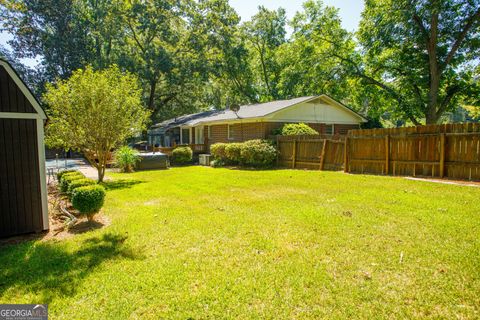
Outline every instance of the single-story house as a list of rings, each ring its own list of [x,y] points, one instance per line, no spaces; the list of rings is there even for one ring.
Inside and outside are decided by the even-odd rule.
[[[305,123],[316,130],[321,134],[334,135],[344,135],[351,129],[358,129],[362,123],[367,122],[366,118],[339,102],[326,95],[302,97],[286,100],[281,100],[264,103],[240,106],[238,111],[230,110],[213,110],[182,116],[153,125],[148,131],[150,145],[165,147],[187,144],[203,144],[208,146],[214,143],[223,142],[240,142],[255,139],[265,139],[271,136],[273,131],[287,123]]]
[[[0,59],[0,237],[4,237],[33,232],[40,232],[49,228],[44,142],[44,123],[47,118],[39,103],[12,67],[7,61]]]

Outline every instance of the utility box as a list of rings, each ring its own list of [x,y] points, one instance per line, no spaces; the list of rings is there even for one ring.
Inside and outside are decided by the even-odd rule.
[[[200,154],[199,157],[199,164],[205,166],[210,166],[211,156],[210,154]]]

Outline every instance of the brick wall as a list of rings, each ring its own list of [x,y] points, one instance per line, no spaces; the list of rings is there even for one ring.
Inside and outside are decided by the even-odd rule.
[[[212,144],[220,142],[226,143],[231,142],[240,142],[255,139],[265,139],[272,135],[273,129],[280,128],[286,123],[276,122],[257,122],[253,123],[244,123],[242,124],[238,123],[230,125],[231,127],[231,139],[228,139],[228,124],[214,125],[210,125],[210,136],[208,139],[208,144]],[[334,127],[335,134],[345,135],[349,129],[358,129],[360,125],[355,125],[335,124]],[[319,134],[326,134],[326,125],[318,123],[310,123],[308,125],[319,132]],[[204,137],[208,138],[208,130],[205,125]]]

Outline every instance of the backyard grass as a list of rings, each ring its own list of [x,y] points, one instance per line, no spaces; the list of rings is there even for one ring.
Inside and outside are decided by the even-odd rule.
[[[51,319],[123,319],[127,318],[168,319],[268,318],[272,319],[313,318],[361,318],[365,319],[400,318],[480,318],[480,188],[441,184],[387,177],[354,175],[331,172],[279,170],[275,171],[248,171],[194,167],[128,174],[110,174],[116,182],[110,182],[104,213],[112,221],[110,226],[60,241],[35,241],[0,247],[0,303],[48,303]]]

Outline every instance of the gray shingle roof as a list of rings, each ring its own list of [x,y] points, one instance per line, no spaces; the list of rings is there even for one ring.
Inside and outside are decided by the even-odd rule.
[[[162,128],[166,129],[182,125],[191,126],[206,122],[210,122],[230,120],[254,118],[262,117],[272,113],[297,104],[316,98],[316,96],[307,96],[286,100],[279,100],[270,102],[240,106],[239,111],[236,113],[230,110],[221,110],[209,111],[178,117],[174,119],[170,119],[154,125],[152,128]]]

